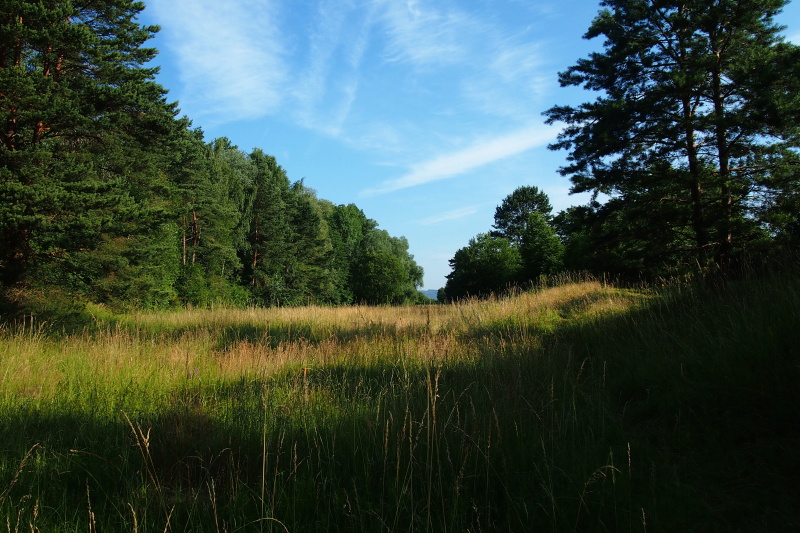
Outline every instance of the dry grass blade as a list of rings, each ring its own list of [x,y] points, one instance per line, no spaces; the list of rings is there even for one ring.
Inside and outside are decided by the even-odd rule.
[[[580,495],[580,502],[576,517],[576,522],[575,531],[579,530],[578,526],[580,522],[581,510],[586,508],[585,496],[588,492],[589,487],[602,480],[606,479],[609,471],[612,475],[621,471],[613,465],[605,465],[596,469],[585,482],[583,489]]]
[[[127,503],[127,504],[131,511],[133,522],[133,533],[138,533],[138,524],[137,515],[135,511],[135,510],[130,502]]]
[[[123,415],[133,433],[137,447],[142,457],[147,474],[154,486],[163,504],[163,497],[161,487],[155,467],[150,452],[150,429],[145,433],[137,423],[135,426],[128,416],[124,411]]]
[[[8,495],[16,484],[27,463],[30,459],[36,450],[40,449],[42,447],[37,443],[32,446],[27,452],[21,461],[14,476],[7,487],[3,491],[0,495],[0,502],[3,502]]]

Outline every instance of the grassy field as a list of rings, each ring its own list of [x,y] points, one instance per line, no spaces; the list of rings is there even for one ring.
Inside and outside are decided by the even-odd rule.
[[[800,529],[800,283],[795,275],[770,275],[704,289],[687,285],[624,290],[589,280],[509,297],[444,306],[202,310],[116,315],[96,306],[94,325],[80,333],[61,333],[34,320],[0,329],[0,531],[163,531],[788,531]]]

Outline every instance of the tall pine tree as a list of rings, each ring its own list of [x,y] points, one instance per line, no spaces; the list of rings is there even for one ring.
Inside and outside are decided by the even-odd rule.
[[[158,191],[168,185],[166,176],[156,170],[165,138],[181,125],[174,120],[174,107],[165,101],[165,91],[152,80],[156,69],[145,67],[157,51],[143,46],[157,28],[140,26],[135,19],[145,4],[129,0],[61,1],[37,2],[10,0],[0,6],[0,122],[3,128],[0,138],[0,284],[5,291],[44,277],[72,287],[87,287],[93,275],[107,274],[111,264],[98,265],[97,251],[104,246],[127,252],[143,233],[154,227],[158,233],[169,218]]]
[[[247,245],[244,251],[245,276],[257,302],[270,305],[285,302],[290,296],[286,281],[286,273],[289,262],[289,237],[290,233],[288,211],[286,200],[289,195],[290,183],[284,171],[274,158],[257,149],[249,157],[256,168],[247,203],[248,209],[246,216],[249,223]]]
[[[769,222],[760,216],[785,189],[786,165],[797,160],[800,75],[798,48],[782,41],[773,20],[786,0],[758,0],[743,2],[732,0],[606,0],[585,38],[604,37],[603,51],[591,54],[559,76],[562,86],[581,86],[600,94],[595,101],[577,106],[556,106],[547,111],[548,122],[565,122],[566,127],[552,148],[569,150],[569,163],[561,172],[572,179],[574,192],[589,191],[611,195],[624,210],[637,210],[659,223],[668,217],[670,240],[661,242],[686,249],[663,251],[665,257],[691,256],[691,264],[727,263],[733,256],[756,248],[770,233]]]

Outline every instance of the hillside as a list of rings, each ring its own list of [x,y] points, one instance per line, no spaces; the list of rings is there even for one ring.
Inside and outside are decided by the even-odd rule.
[[[431,299],[436,300],[438,296],[438,290],[434,289],[429,289],[431,290],[421,290],[420,292],[426,297]]]

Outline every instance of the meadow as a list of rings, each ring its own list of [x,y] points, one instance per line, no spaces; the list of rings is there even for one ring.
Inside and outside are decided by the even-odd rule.
[[[795,273],[772,273],[712,284],[677,283],[625,289],[592,280],[563,280],[551,287],[480,301],[412,307],[317,307],[233,310],[219,309],[117,314],[98,306],[90,307],[92,325],[70,333],[33,318],[0,329],[0,528],[9,532],[114,531],[149,532],[186,531],[785,531],[800,528],[800,280]]]

